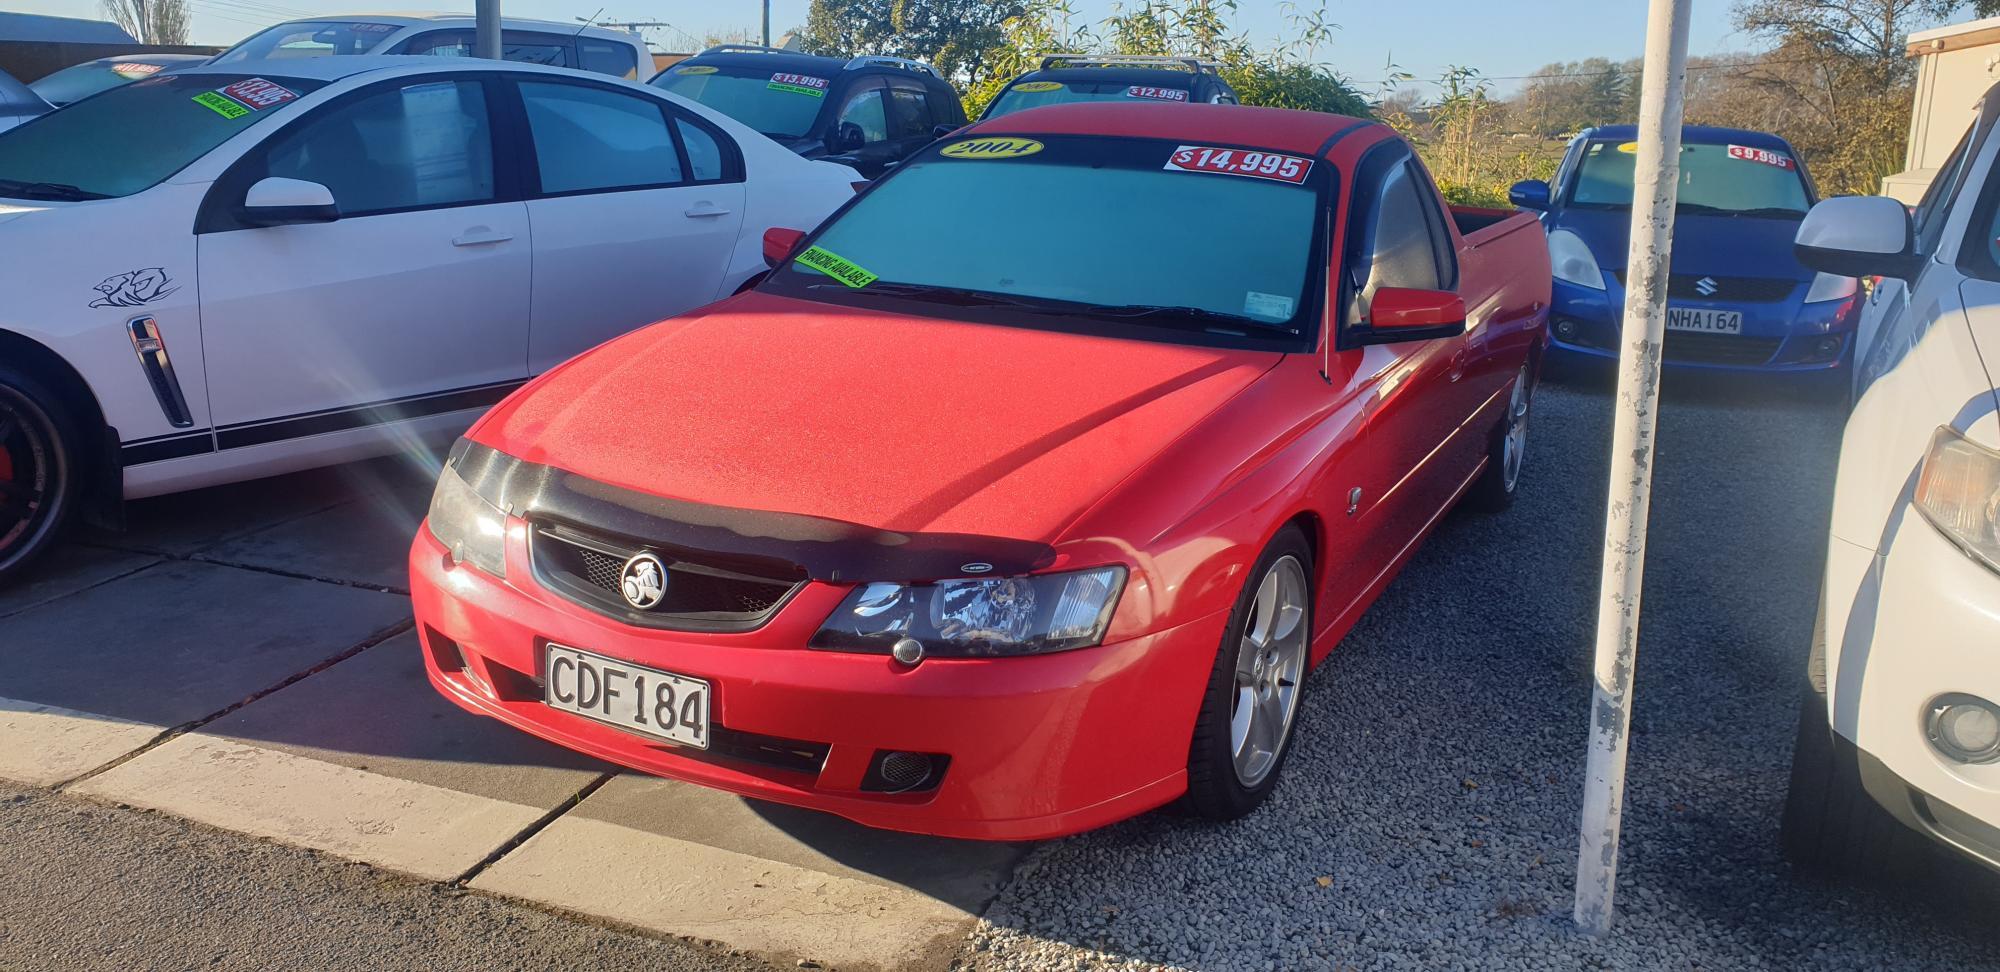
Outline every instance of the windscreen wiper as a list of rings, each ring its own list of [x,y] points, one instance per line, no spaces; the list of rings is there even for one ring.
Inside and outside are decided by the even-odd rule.
[[[1803,211],[1788,207],[1763,207],[1751,209],[1731,211],[1731,215],[1754,217],[1767,217],[1800,218],[1806,215]]]
[[[1124,320],[1177,320],[1192,323],[1221,323],[1238,327],[1291,331],[1284,323],[1266,321],[1242,315],[1185,305],[1154,305],[1134,304],[1091,308],[1083,312],[1091,316]]]
[[[80,201],[111,198],[108,194],[92,192],[73,185],[57,183],[0,179],[0,195],[32,199],[43,199],[61,201]]]
[[[881,296],[903,297],[956,306],[1000,306],[1043,309],[1038,303],[1029,299],[998,293],[946,286],[878,281],[859,289],[866,293]],[[814,290],[830,285],[815,283],[810,285]],[[845,290],[845,284],[832,284]]]

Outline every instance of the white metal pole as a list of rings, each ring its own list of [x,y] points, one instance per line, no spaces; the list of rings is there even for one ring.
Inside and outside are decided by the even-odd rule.
[[[1650,0],[1636,154],[1625,307],[1623,318],[1595,648],[1594,680],[1574,912],[1575,923],[1595,935],[1608,934],[1612,920],[1645,550],[1674,212],[1676,203],[1691,0]]]
[[[497,60],[502,58],[502,44],[500,18],[500,0],[475,0],[475,39],[474,53],[477,57]]]

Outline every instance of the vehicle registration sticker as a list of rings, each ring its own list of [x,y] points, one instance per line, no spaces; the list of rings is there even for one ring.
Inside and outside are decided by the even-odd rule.
[[[1310,159],[1277,153],[1203,146],[1181,145],[1171,154],[1164,168],[1168,170],[1215,173],[1267,179],[1298,185],[1305,181],[1312,164]]]
[[[1186,102],[1190,94],[1185,90],[1174,88],[1135,85],[1128,88],[1125,94],[1129,97],[1156,100],[1180,102]]]
[[[1740,334],[1742,330],[1742,314],[1738,311],[1680,307],[1670,307],[1667,314],[1666,329],[1673,330],[1717,334]]]
[[[544,702],[552,708],[573,713],[629,731],[707,750],[710,743],[711,686],[707,681],[637,665],[552,643],[546,647],[543,669]]]

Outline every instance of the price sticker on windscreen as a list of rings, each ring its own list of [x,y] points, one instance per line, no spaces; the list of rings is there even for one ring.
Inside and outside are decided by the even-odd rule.
[[[1126,97],[1154,100],[1181,102],[1187,102],[1189,95],[1188,91],[1182,89],[1151,86],[1134,85],[1127,88]]]
[[[1727,146],[1727,154],[1734,159],[1756,162],[1788,170],[1793,167],[1793,160],[1785,154],[1765,149],[1732,144]]]
[[[1270,152],[1213,147],[1181,145],[1171,154],[1164,168],[1170,170],[1224,174],[1273,180],[1298,185],[1303,184],[1313,163],[1306,158]]]
[[[261,110],[276,106],[297,98],[298,94],[280,85],[261,78],[250,78],[218,89],[219,93],[253,110]]]
[[[823,98],[829,85],[828,79],[793,73],[778,73],[773,75],[767,85],[769,89]]]

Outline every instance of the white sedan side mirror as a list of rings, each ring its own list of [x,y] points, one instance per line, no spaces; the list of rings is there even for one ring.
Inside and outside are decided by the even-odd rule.
[[[257,182],[247,190],[241,215],[242,222],[256,226],[271,226],[301,223],[329,222],[338,219],[340,214],[330,189],[323,184],[302,180],[270,176]]]
[[[1841,276],[1881,276],[1909,281],[1922,266],[1922,258],[1915,253],[1913,225],[1908,210],[1897,200],[1879,196],[1854,196],[1825,199],[1814,206],[1804,219],[1795,238],[1795,253],[1800,262],[1811,269]]]

